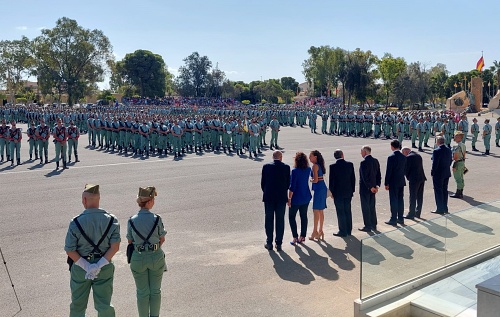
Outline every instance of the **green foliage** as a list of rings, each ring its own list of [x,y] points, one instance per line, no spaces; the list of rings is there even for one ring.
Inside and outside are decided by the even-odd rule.
[[[114,98],[111,91],[109,90],[105,90],[101,91],[97,96],[97,99],[104,100],[109,98],[107,97],[109,97],[113,98],[111,100]]]
[[[184,59],[185,65],[179,68],[179,76],[177,77],[175,82],[179,93],[184,96],[194,96],[198,97],[205,96],[209,93],[209,75],[212,65],[211,61],[209,60],[207,56],[200,56],[198,52],[194,52]]]
[[[52,29],[43,29],[40,36],[34,39],[33,44],[36,67],[36,73],[43,93],[53,93],[53,87],[60,94],[64,92],[68,94],[68,102],[70,106],[84,95],[88,86],[102,80],[107,61],[112,59],[112,47],[108,39],[102,31],[85,29],[78,25],[76,21],[63,17],[56,22],[56,26]]]
[[[386,97],[386,103],[389,104],[389,100],[390,96],[393,92],[395,82],[398,76],[406,70],[407,65],[404,59],[400,57],[394,58],[390,53],[385,53],[383,57],[377,63],[380,76],[384,84],[384,88]]]
[[[316,95],[325,95],[329,89],[336,89],[338,82],[345,83],[346,67],[346,52],[340,48],[332,48],[329,46],[323,46],[317,47],[311,46],[309,50],[308,49],[309,58],[303,62],[303,73],[310,86],[312,86]]]
[[[23,97],[17,98],[16,96],[16,102],[19,103],[25,103],[27,102],[27,98]]]
[[[126,54],[125,58],[121,61],[117,62],[113,69],[112,82],[113,80],[113,87],[123,87],[127,94],[138,92],[141,96],[148,97],[164,96],[167,89],[167,79],[172,78],[168,72],[163,58],[159,55],[146,50],[137,50],[133,53]]]

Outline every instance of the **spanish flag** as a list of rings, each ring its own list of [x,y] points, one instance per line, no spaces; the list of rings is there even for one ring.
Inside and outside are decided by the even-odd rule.
[[[476,67],[477,70],[481,72],[482,72],[482,70],[484,67],[484,59],[482,55],[481,57],[478,61]]]

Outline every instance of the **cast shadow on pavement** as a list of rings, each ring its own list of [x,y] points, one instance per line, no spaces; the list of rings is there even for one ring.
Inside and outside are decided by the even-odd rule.
[[[395,240],[390,238],[387,234],[382,234],[373,236],[373,241],[377,243],[391,253],[393,256],[408,259],[413,259],[413,256],[414,250],[410,247]],[[396,232],[395,230],[391,232]]]
[[[433,248],[438,251],[446,251],[444,242],[437,239],[414,229],[413,226],[407,226],[401,230],[407,239],[420,245],[427,248]]]
[[[373,247],[370,246],[368,241],[372,241],[372,238],[366,238],[364,244],[354,236],[350,236],[343,238],[346,242],[346,247],[345,249],[347,254],[349,254],[359,262],[363,259],[363,261],[372,265],[379,265],[381,262],[386,260],[383,254]]]
[[[341,249],[333,247],[332,245],[326,242],[320,243],[319,244],[322,249],[339,268],[344,271],[350,271],[354,269],[356,265],[354,263],[349,257],[349,253],[347,245],[345,249]],[[357,250],[359,252],[359,244]]]
[[[450,220],[450,221],[459,226],[467,230],[469,230],[475,233],[482,233],[490,235],[495,235],[492,228],[483,224],[470,220],[458,216],[454,214],[451,214],[446,217]]]
[[[299,256],[299,259],[305,266],[308,269],[317,276],[320,276],[328,280],[338,280],[339,278],[338,271],[329,265],[329,258],[325,257],[319,255],[312,249],[304,243],[294,249]],[[307,253],[303,250],[307,250]]]
[[[435,235],[445,238],[453,238],[458,236],[458,234],[454,231],[453,231],[446,227],[438,224],[435,221],[439,219],[443,219],[440,216],[439,218],[435,218],[426,221],[420,222],[421,225],[426,227],[429,231]]]
[[[48,173],[43,176],[47,177],[51,177],[56,176],[61,174],[64,170],[61,166],[59,169],[55,169]]]
[[[293,260],[290,256],[283,251],[277,253],[273,251],[269,251],[269,254],[274,263],[274,267],[278,275],[281,279],[306,285],[310,284],[315,279],[312,273],[307,269]]]

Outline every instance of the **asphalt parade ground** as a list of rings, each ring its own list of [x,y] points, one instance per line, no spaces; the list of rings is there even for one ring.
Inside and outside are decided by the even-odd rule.
[[[127,219],[138,211],[135,199],[139,186],[155,185],[158,193],[153,211],[161,215],[168,233],[164,247],[168,268],[163,281],[162,316],[353,316],[353,300],[359,297],[360,281],[360,240],[370,235],[356,229],[363,226],[358,192],[353,197],[353,236],[341,239],[331,234],[338,231],[333,201],[329,197],[325,214],[325,241],[317,242],[307,240],[303,245],[294,247],[287,242],[292,239],[287,219],[282,252],[264,250],[264,212],[260,182],[262,164],[272,161],[272,152],[268,148],[256,159],[221,153],[206,152],[199,154],[189,152],[179,160],[171,156],[142,158],[86,148],[88,136],[82,135],[79,144],[79,163],[70,163],[68,170],[55,170],[55,162],[39,166],[39,161],[27,162],[29,147],[24,133],[21,154],[22,165],[11,168],[9,163],[0,163],[1,202],[0,207],[0,247],[7,265],[0,264],[0,316],[68,316],[70,303],[69,274],[64,249],[64,241],[70,219],[82,212],[81,195],[85,183],[100,184],[101,207],[120,219],[122,239],[121,248],[113,259],[116,267],[112,302],[116,308],[116,316],[136,316],[135,287],[125,256]],[[334,163],[333,152],[337,147],[344,151],[345,159],[355,164],[357,184],[361,145],[372,146],[372,155],[380,160],[383,183],[387,157],[391,152],[388,140],[311,134],[307,127],[283,127],[278,142],[283,149],[285,163],[292,165],[296,151],[308,152],[315,149],[323,153],[327,165]],[[495,147],[493,135],[491,155],[486,157],[477,152],[469,152],[466,164],[470,172],[465,177],[464,200],[449,199],[450,212],[498,199],[500,148]],[[425,184],[423,218],[429,219],[437,217],[429,212],[435,209],[431,178],[431,149],[427,148],[422,155],[428,180]],[[381,233],[395,229],[382,223],[390,218],[388,192],[381,189],[377,195],[377,213]],[[7,273],[7,266],[22,307],[20,312]],[[90,298],[87,316],[97,316]],[[312,230],[312,210],[310,205],[308,235]],[[53,142],[49,146],[49,160],[54,158]],[[405,188],[405,215],[408,205],[408,188]],[[450,193],[456,189],[453,177],[449,187]],[[484,150],[480,137],[477,148]],[[467,149],[471,148],[469,139],[466,143]],[[406,139],[402,145],[412,145]]]

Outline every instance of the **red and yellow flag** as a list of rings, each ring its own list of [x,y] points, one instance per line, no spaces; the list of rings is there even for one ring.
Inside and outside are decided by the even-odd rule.
[[[477,70],[481,72],[482,72],[482,70],[484,67],[484,59],[482,55],[481,57],[478,61],[476,67]]]

